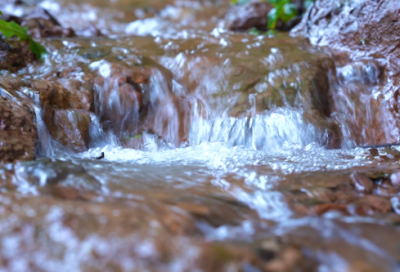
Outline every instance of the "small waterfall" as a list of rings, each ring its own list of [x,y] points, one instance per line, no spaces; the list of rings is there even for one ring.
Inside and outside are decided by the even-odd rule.
[[[36,115],[37,127],[39,142],[36,148],[36,153],[38,156],[47,157],[51,157],[54,155],[54,151],[52,145],[52,140],[49,132],[43,120],[43,113],[40,106],[36,105],[34,105],[34,107]]]
[[[344,65],[337,64],[336,70],[336,74],[330,76],[330,81],[333,106],[333,111],[332,118],[341,126],[342,142],[343,147],[352,147],[367,144],[368,145],[389,143],[398,140],[398,135],[393,135],[395,121],[390,113],[390,108],[384,96],[386,83],[378,62],[370,60],[362,60],[348,63]]]
[[[44,122],[43,117],[44,113],[42,109],[41,104],[38,93],[36,93],[28,88],[22,89],[22,93],[28,96],[33,100],[30,104],[34,109],[36,117],[37,129],[38,136],[39,140],[38,144],[37,144],[35,152],[37,156],[44,157],[54,157],[54,150],[51,136]]]

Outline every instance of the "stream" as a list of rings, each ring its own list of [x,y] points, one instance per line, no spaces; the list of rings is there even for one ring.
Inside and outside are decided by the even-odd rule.
[[[229,7],[229,1],[163,0],[46,0],[33,2],[49,11],[63,26],[81,30],[79,37],[41,39],[50,54],[42,63],[30,65],[14,73],[3,73],[3,80],[35,81],[32,86],[21,85],[12,93],[0,87],[0,95],[28,101],[35,110],[39,141],[36,147],[36,160],[0,164],[0,271],[227,271],[260,272],[307,271],[332,272],[400,271],[400,188],[391,184],[399,167],[400,152],[395,147],[367,148],[363,146],[391,143],[396,136],[392,132],[393,122],[381,98],[383,78],[376,59],[345,60],[328,47],[314,47],[304,38],[295,38],[284,32],[271,36],[227,31],[224,17]],[[41,89],[49,90],[54,82],[70,91],[67,98],[43,97]],[[88,26],[101,30],[102,36],[85,35]],[[22,11],[6,3],[1,8],[16,14]],[[49,114],[55,122],[50,127]]]

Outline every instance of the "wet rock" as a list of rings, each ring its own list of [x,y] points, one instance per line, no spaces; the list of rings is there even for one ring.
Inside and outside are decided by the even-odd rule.
[[[51,190],[52,195],[58,198],[68,200],[75,200],[79,199],[79,190],[73,187],[57,186],[56,184]]]
[[[373,207],[367,203],[363,202],[365,203],[360,203],[348,205],[348,209],[349,213],[354,215],[369,216],[373,215],[375,211]]]
[[[351,175],[351,179],[353,184],[358,191],[366,193],[371,193],[373,189],[374,185],[372,181],[369,177],[362,173],[358,172],[355,172]]]
[[[304,265],[304,257],[299,247],[293,246],[288,246],[280,252],[279,256],[270,262],[266,263],[264,267],[265,271],[270,272],[275,272],[298,271],[306,271],[312,267],[307,267],[307,265]],[[308,271],[312,271],[312,270],[308,270]]]
[[[313,207],[312,212],[313,213],[318,215],[322,215],[330,211],[338,211],[342,213],[347,215],[348,213],[347,206],[343,204],[329,203],[325,204],[323,204]]]
[[[336,200],[336,196],[332,190],[328,188],[315,188],[306,191],[307,195],[317,200],[325,202],[332,202]]]
[[[174,145],[180,145],[186,137],[188,129],[185,129],[185,117],[189,111],[188,104],[185,99],[179,97],[173,93],[172,73],[167,69],[150,59],[142,57],[135,58],[135,65],[130,65],[129,69],[125,63],[111,62],[104,60],[92,63],[91,68],[99,73],[95,79],[94,96],[95,111],[103,125],[103,129],[112,131],[119,137],[122,144],[128,147],[135,148],[141,145],[142,141],[141,136],[138,140],[134,135],[141,135],[145,132]]]
[[[243,5],[235,6],[234,5],[226,17],[228,29],[233,30],[247,30],[253,28],[258,29],[262,31],[267,29],[268,18],[267,16],[270,10],[273,8],[272,5],[266,2],[252,1]]]
[[[35,145],[38,140],[37,129],[35,119],[35,113],[33,107],[23,101],[17,101],[14,97],[4,94],[0,88],[0,162],[11,162],[15,160],[30,160],[34,158]]]
[[[70,28],[66,28],[62,27],[58,21],[46,10],[42,8],[37,8],[30,13],[24,16],[21,20],[21,26],[28,28],[28,32],[31,36],[36,38],[47,37],[75,37],[75,32]]]
[[[370,149],[369,150],[370,154],[375,157],[375,156],[379,156],[380,155],[378,150],[376,148],[372,148]]]
[[[53,139],[72,150],[76,152],[81,152],[86,150],[89,144],[89,126],[92,121],[88,112],[91,106],[92,98],[92,85],[89,83],[83,83],[77,80],[62,78],[56,81],[40,80],[32,83],[32,88],[39,93],[39,97],[44,113],[44,121]]]
[[[391,196],[397,194],[398,194],[399,190],[392,186],[386,186],[378,185],[374,190],[374,194],[384,196]]]
[[[130,69],[121,65],[101,61],[95,65],[95,69],[99,69],[100,75],[95,78],[95,98],[96,112],[99,116],[101,121],[112,121],[112,129],[119,135],[121,131],[128,130],[132,123],[133,122],[125,122],[126,119],[138,121],[139,117],[139,112],[143,105],[143,97],[141,84],[148,84],[151,74],[150,70],[146,70],[136,67]],[[139,125],[136,123],[135,128],[131,129],[130,134],[134,136],[135,130]],[[105,69],[109,70],[107,73],[101,72]]]
[[[45,110],[49,108],[62,109],[71,109],[90,110],[92,100],[91,93],[92,84],[83,83],[80,81],[72,79],[66,79],[62,78],[56,81],[40,80],[32,82],[32,87],[35,91],[39,92],[39,96],[42,106]]]
[[[350,267],[345,271],[347,272],[373,272],[379,270],[379,268],[372,264],[362,261],[356,261],[358,262],[351,263]]]
[[[200,96],[202,101],[191,101],[199,110],[201,116],[208,116],[206,104],[209,108],[226,112],[226,114],[237,119],[232,121],[232,127],[238,127],[245,124],[254,124],[264,121],[262,115],[267,114],[282,116],[287,120],[294,120],[302,119],[301,123],[312,124],[317,127],[320,142],[330,147],[340,147],[341,141],[341,134],[337,124],[327,120],[331,113],[331,104],[329,74],[335,74],[335,66],[331,56],[323,54],[311,54],[308,50],[302,50],[310,45],[304,41],[299,39],[296,43],[292,40],[284,37],[278,40],[251,41],[248,36],[238,34],[237,38],[229,39],[229,49],[219,57],[215,57],[215,48],[207,48],[207,53],[201,55],[181,54],[166,63],[166,67],[177,72],[175,77],[187,90],[188,94]],[[286,108],[297,109],[304,109],[304,114],[286,117]],[[245,49],[253,44],[254,48],[263,47],[261,55],[259,50],[249,50],[249,54],[242,54]],[[274,140],[259,139],[257,149],[262,149],[262,143],[268,143]],[[234,133],[219,133],[215,130],[215,134],[222,135],[234,138]],[[242,139],[229,139],[236,144]],[[243,44],[242,39],[249,39],[249,43]],[[264,132],[265,137],[268,137],[268,133]],[[299,44],[303,45],[299,49]],[[276,125],[272,122],[271,126]]]
[[[349,66],[354,66],[354,62],[368,59],[376,59],[374,64],[365,65],[365,71],[370,71],[363,76],[364,84],[355,82],[348,82],[334,91],[338,96],[333,99],[338,100],[343,93],[351,96],[364,97],[346,110],[345,101],[336,104],[339,112],[356,118],[348,121],[357,143],[382,144],[400,141],[399,105],[398,92],[400,81],[398,62],[400,54],[399,48],[396,44],[399,38],[400,21],[398,12],[400,4],[397,0],[376,1],[372,0],[350,1],[339,2],[334,0],[318,0],[304,17],[302,23],[293,30],[292,34],[307,36],[312,44],[323,46],[328,46],[332,49],[348,52],[350,56],[350,62],[355,61]],[[369,89],[382,94],[378,96],[371,96]],[[371,77],[366,74],[375,76],[375,82],[370,81]],[[347,66],[344,70],[348,71],[355,70]],[[368,113],[373,113],[374,118],[368,118]],[[354,74],[349,77],[354,78]]]
[[[390,200],[380,196],[371,195],[367,195],[360,199],[360,202],[368,204],[376,210],[376,211],[384,213],[391,211],[392,207]]]
[[[29,44],[25,42],[15,41],[9,40],[11,41],[5,42],[0,36],[0,70],[7,70],[11,72],[15,72],[22,68],[24,68],[27,64],[31,63],[36,59],[35,55],[31,52],[29,48]]]
[[[87,150],[89,143],[89,127],[91,120],[89,113],[81,111],[75,110],[56,110],[54,116],[54,121],[53,125],[47,127],[51,135],[54,140],[60,143],[64,146],[76,152],[82,152]]]
[[[305,17],[301,25],[292,32],[295,33],[300,33],[309,37],[312,43],[324,46],[328,45],[333,48],[357,51],[370,51],[379,52],[383,55],[392,51],[398,38],[400,26],[397,10],[400,8],[400,3],[395,0],[388,0],[381,2],[370,0],[338,2],[334,0],[318,0]]]

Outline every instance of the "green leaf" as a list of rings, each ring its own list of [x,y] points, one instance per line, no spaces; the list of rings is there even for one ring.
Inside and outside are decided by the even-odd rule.
[[[31,38],[30,37],[27,33],[27,27],[23,28],[13,21],[9,22],[3,21],[5,20],[0,20],[0,30],[5,38],[9,38],[15,36],[16,36],[21,40],[28,40]]]
[[[251,0],[231,0],[230,3],[234,5],[242,5],[247,3]]]
[[[0,11],[0,15],[3,15],[2,11]]]
[[[130,136],[124,137],[129,140],[135,139],[137,139],[143,136],[140,134],[136,134],[132,136]]]
[[[16,36],[22,41],[29,41],[29,46],[32,53],[34,53],[39,60],[43,59],[43,58],[47,53],[46,49],[41,45],[33,40],[31,36],[27,33],[27,27],[22,27],[13,21],[9,22],[3,21],[5,20],[0,20],[0,31],[3,35],[6,38],[10,38]]]
[[[35,54],[37,58],[37,59],[41,60],[44,59],[45,55],[47,55],[47,51],[46,50],[40,43],[36,42],[31,38],[29,41],[29,45],[31,52]]]
[[[274,8],[273,9],[272,8],[268,14],[268,29],[273,30],[276,28],[277,20],[278,22],[277,10],[278,9]]]
[[[296,5],[291,3],[286,3],[282,8],[283,13],[282,11],[281,17],[280,19],[285,23],[291,20],[296,17],[297,14]]]

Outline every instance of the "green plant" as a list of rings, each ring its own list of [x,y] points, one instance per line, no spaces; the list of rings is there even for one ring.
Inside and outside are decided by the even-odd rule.
[[[273,30],[275,29],[278,21],[280,20],[284,23],[285,23],[291,20],[297,16],[297,13],[296,6],[288,0],[268,0],[269,3],[273,5],[274,8],[268,13],[268,29]]]
[[[296,5],[292,3],[292,0],[262,0],[272,4],[273,8],[268,14],[268,30],[275,30],[277,25],[278,21],[283,21],[281,22],[286,23],[293,19],[298,15],[297,12]],[[231,3],[239,5],[249,2],[249,0],[231,0]],[[307,9],[310,7],[314,0],[304,0],[304,8]]]
[[[43,59],[47,52],[45,48],[42,45],[35,41],[33,39],[28,33],[27,35],[27,27],[22,27],[13,21],[9,22],[3,21],[5,20],[0,20],[0,31],[5,38],[7,39],[16,36],[22,41],[28,41],[29,43],[29,47],[32,53],[34,53],[39,60]],[[4,15],[3,14],[0,10],[0,15]]]

